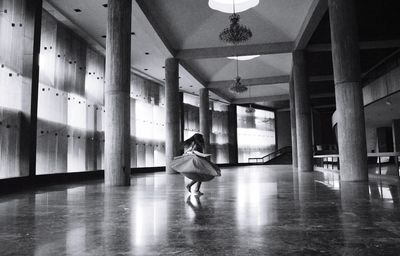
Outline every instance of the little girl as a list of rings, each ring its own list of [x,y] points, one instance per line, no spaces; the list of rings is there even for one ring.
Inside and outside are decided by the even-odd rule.
[[[204,143],[204,139],[202,134],[196,133],[190,138],[184,141],[184,154],[180,156],[174,158],[171,164],[172,169],[180,173],[186,177],[192,180],[186,187],[189,192],[191,192],[191,187],[197,183],[197,186],[195,192],[197,194],[201,194],[200,189],[202,182],[208,181],[212,180],[215,176],[220,176],[221,171],[220,171],[219,167],[212,163],[209,159],[210,154],[203,154]]]

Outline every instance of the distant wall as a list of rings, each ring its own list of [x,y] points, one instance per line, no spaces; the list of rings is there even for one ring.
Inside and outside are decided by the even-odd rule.
[[[397,65],[395,67],[391,66],[386,70],[386,72],[375,79],[369,82],[367,82],[363,88],[363,93],[364,105],[367,105],[384,97],[388,95],[396,92],[400,90],[400,65],[396,62]]]
[[[318,111],[314,110],[313,113],[313,140],[314,146],[321,145],[323,150],[333,150],[334,146],[337,145],[337,141],[334,128],[333,128],[331,124],[332,116],[333,112],[322,111]]]
[[[276,130],[275,123],[275,113],[271,111],[256,109],[251,113],[246,112],[247,108],[242,106],[237,106],[237,121],[238,153],[238,157],[239,163],[247,163],[249,158],[260,158],[276,150],[276,141],[275,134]]]

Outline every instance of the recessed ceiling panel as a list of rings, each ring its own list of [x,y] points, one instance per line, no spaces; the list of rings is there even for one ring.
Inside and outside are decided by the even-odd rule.
[[[229,26],[229,14],[213,10],[208,5],[208,1],[190,0],[137,0],[140,4],[145,6],[148,11],[147,15],[160,28],[161,32],[167,39],[174,49],[204,48],[211,47],[226,46],[219,39],[219,34],[225,27]],[[248,26],[253,31],[253,38],[245,44],[256,44],[294,41],[299,33],[302,24],[312,3],[312,0],[262,0],[257,6],[246,11],[240,13],[241,19],[241,24]]]
[[[239,61],[239,74],[243,79],[258,78],[274,76],[281,76],[290,74],[292,59],[292,54],[274,54],[272,55],[263,55],[255,59],[244,61]],[[236,60],[233,60],[225,58],[220,58],[216,59],[201,59],[188,61],[192,68],[196,69],[207,81],[217,81],[232,80],[236,75]]]

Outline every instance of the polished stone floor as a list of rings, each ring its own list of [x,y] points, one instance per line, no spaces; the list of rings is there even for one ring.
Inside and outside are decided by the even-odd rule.
[[[399,183],[375,180],[365,184],[341,184],[334,174],[309,173],[298,175],[288,166],[252,166],[252,167],[223,168],[222,177],[204,184],[202,197],[190,196],[184,189],[184,178],[178,175],[145,174],[132,177],[132,187],[108,188],[98,181],[69,185],[51,186],[28,192],[0,196],[0,255],[181,255],[400,255],[400,216]]]

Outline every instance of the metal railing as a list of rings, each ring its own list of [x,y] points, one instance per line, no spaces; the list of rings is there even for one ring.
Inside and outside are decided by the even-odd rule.
[[[368,153],[368,170],[369,174],[383,175],[392,176],[399,176],[400,168],[399,164],[400,160],[400,152],[384,152],[380,153]],[[340,172],[339,155],[337,154],[331,154],[327,155],[314,155],[314,170],[324,170],[335,171]]]
[[[248,163],[254,163],[263,164],[268,162],[286,153],[291,152],[291,147],[289,146],[282,148],[265,156],[258,158],[248,158]]]

